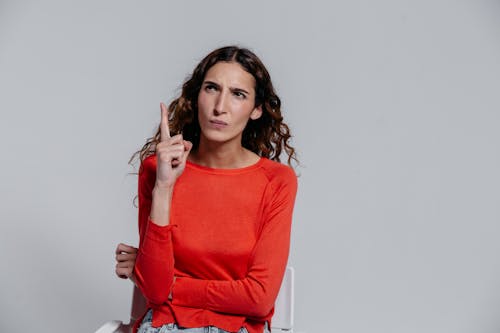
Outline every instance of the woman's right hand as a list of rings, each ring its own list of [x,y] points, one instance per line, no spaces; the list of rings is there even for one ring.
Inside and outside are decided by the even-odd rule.
[[[189,141],[183,140],[182,134],[179,134],[172,137],[170,135],[168,119],[168,111],[166,106],[164,103],[160,103],[161,111],[160,134],[160,141],[156,146],[157,165],[156,182],[155,187],[173,188],[174,185],[177,179],[182,173],[185,167],[186,161],[193,144]]]

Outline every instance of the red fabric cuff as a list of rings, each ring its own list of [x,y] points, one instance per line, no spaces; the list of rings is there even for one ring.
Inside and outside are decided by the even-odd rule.
[[[207,292],[208,282],[207,280],[195,279],[187,277],[176,277],[175,283],[174,283],[172,291],[172,304],[176,305],[193,307],[205,309],[207,302]]]
[[[148,219],[148,221],[146,233],[146,237],[158,241],[169,241],[170,239],[170,233],[174,227],[178,227],[175,225],[170,224],[165,226],[161,226],[156,224],[150,219]]]
[[[173,229],[177,225],[172,225],[162,226],[156,225],[152,220],[148,219],[148,222],[144,239],[141,245],[140,251],[145,255],[159,260],[168,259],[172,255],[170,250],[171,246],[171,233]]]

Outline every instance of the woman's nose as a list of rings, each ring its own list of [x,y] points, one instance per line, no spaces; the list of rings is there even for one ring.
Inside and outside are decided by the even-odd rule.
[[[218,95],[214,109],[214,113],[216,114],[225,113],[226,111],[226,101],[227,97],[225,92],[223,91]]]

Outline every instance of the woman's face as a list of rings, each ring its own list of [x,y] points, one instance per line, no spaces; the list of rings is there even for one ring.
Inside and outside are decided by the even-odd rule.
[[[201,130],[201,140],[213,141],[222,143],[229,142],[237,142],[241,144],[242,133],[249,119],[257,119],[261,116],[262,112],[261,106],[255,108],[255,80],[253,76],[244,70],[242,66],[235,62],[218,62],[210,68],[206,74],[198,96],[198,118]]]

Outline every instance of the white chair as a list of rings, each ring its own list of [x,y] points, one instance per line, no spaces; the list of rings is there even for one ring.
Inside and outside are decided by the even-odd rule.
[[[293,311],[294,307],[294,271],[293,267],[287,267],[275,305],[275,310],[272,321],[271,333],[293,333],[293,319],[294,315]],[[98,329],[95,333],[131,333],[135,321],[143,315],[146,310],[146,302],[143,296],[137,287],[134,288],[130,321],[127,325],[120,321],[114,320],[106,323]]]
[[[294,271],[293,267],[287,267],[277,299],[275,303],[275,310],[274,314],[272,318],[272,322],[271,333],[283,333],[283,331],[293,333],[294,303]]]

